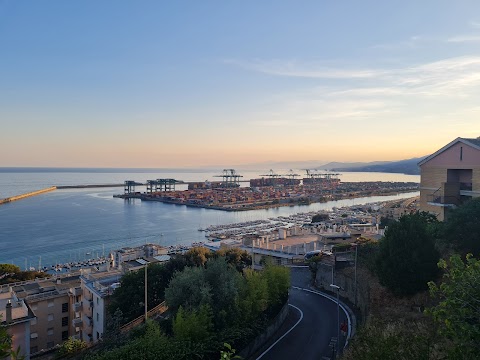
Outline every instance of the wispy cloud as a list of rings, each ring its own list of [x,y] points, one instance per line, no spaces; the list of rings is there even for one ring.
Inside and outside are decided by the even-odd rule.
[[[376,44],[370,47],[373,49],[390,50],[398,50],[411,49],[416,48],[427,42],[432,41],[434,39],[424,36],[418,35],[414,35],[407,39],[390,43]]]
[[[398,95],[402,92],[406,91],[413,93],[428,95],[429,91],[437,96],[439,92],[446,93],[455,89],[455,96],[463,94],[461,90],[480,83],[480,56],[463,56],[400,68],[366,68],[330,67],[320,63],[303,63],[298,61],[262,60],[247,61],[229,60],[224,62],[250,70],[268,74],[286,77],[301,77],[315,79],[335,79],[340,86],[346,82],[350,83],[348,89],[332,89],[336,91],[342,91],[383,92],[383,96],[387,91],[393,95]]]
[[[480,29],[480,22],[476,21],[470,21],[469,24],[469,26],[476,29]]]
[[[274,75],[294,77],[315,78],[347,79],[350,78],[373,78],[381,75],[381,70],[365,69],[357,69],[335,68],[313,62],[301,62],[294,60],[258,60],[246,61],[230,59],[226,59],[222,61],[227,64],[235,65],[245,69],[252,70],[268,74]]]
[[[278,94],[265,101],[264,108],[251,116],[250,124],[272,129],[287,128],[292,131],[299,127],[314,129],[321,132],[321,127],[336,127],[340,124],[340,129],[359,132],[364,121],[386,130],[386,120],[402,122],[406,119],[418,118],[426,124],[425,119],[431,119],[429,126],[436,126],[435,122],[445,115],[476,106],[476,97],[480,88],[480,56],[461,56],[397,68],[354,68],[333,67],[320,63],[316,64],[310,63],[304,69],[301,62],[286,61],[283,66],[280,60],[247,62],[229,62],[250,70],[287,77],[291,76],[296,77],[301,74],[312,79],[331,79],[326,83],[320,81],[322,86],[312,87],[309,81],[304,89],[290,91],[285,89],[282,96]],[[369,76],[350,76],[346,74],[369,74]],[[279,69],[289,69],[289,71],[271,71],[272,68]],[[466,115],[469,119],[474,115],[470,113]],[[325,73],[327,66],[329,71]]]
[[[447,42],[454,43],[459,43],[476,42],[480,42],[480,35],[474,34],[476,35],[461,35],[452,37],[447,39]]]

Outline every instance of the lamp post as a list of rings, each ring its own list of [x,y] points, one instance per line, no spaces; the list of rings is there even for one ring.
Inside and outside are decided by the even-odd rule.
[[[354,281],[354,302],[355,308],[357,305],[357,267],[358,249],[358,244],[356,243],[351,244],[354,245],[355,249],[355,262]]]
[[[340,348],[341,350],[340,343],[341,342],[340,335],[340,317],[339,298],[339,292],[340,288],[339,286],[334,284],[330,284],[330,287],[336,289],[337,297],[337,354],[340,353]]]
[[[147,288],[148,290],[147,281],[147,270],[148,264],[146,264],[145,267],[145,297],[144,302],[145,308],[144,313],[145,311],[145,324],[147,321],[148,313],[147,296]]]

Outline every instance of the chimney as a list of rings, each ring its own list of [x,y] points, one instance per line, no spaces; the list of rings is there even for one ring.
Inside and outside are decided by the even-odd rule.
[[[8,324],[12,322],[12,304],[10,300],[8,300],[8,303],[6,305],[6,323]]]
[[[61,279],[59,278],[57,278],[56,283],[58,285],[62,284],[61,283]]]

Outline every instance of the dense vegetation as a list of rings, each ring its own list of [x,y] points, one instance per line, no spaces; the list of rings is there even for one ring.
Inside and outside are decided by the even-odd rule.
[[[379,244],[379,251],[376,262],[376,272],[381,284],[388,288],[397,295],[412,295],[422,290],[426,290],[428,281],[436,279],[438,272],[437,263],[439,259],[439,254],[435,247],[435,240],[428,224],[438,221],[429,215],[424,213],[416,213],[414,214],[402,216],[399,221],[392,223],[388,228],[384,237]]]
[[[167,262],[163,264],[153,264],[148,267],[147,275],[148,293],[148,297],[147,301],[149,309],[154,307],[165,300],[165,290],[176,272],[180,272],[187,267],[204,267],[208,259],[220,257],[224,258],[226,262],[240,272],[245,268],[251,264],[250,256],[244,251],[237,249],[222,249],[215,253],[203,248],[193,248],[184,255],[178,255],[173,257]],[[144,301],[144,270],[142,269],[136,272],[131,272],[124,275],[121,280],[121,285],[113,294],[109,307],[109,313],[113,322],[118,321],[125,323],[142,315],[144,310],[142,305]]]
[[[267,265],[261,273],[245,267],[251,262],[247,254],[238,250],[223,250],[214,254],[204,249],[192,249],[184,256],[175,257],[170,264],[148,266],[148,276],[157,287],[148,289],[157,293],[151,296],[158,301],[166,299],[170,314],[170,318],[161,322],[149,321],[143,329],[135,331],[131,338],[120,344],[113,336],[113,341],[117,345],[102,348],[101,352],[87,354],[86,358],[102,360],[115,359],[218,359],[225,343],[232,344],[235,348],[240,349],[247,345],[256,335],[264,329],[285,303],[290,285],[289,272],[287,268]],[[119,297],[127,295],[132,305],[143,296],[143,276],[140,272],[124,276],[119,287],[114,294],[114,301],[109,309],[111,313],[115,311],[114,305],[124,306],[126,314],[132,310],[124,301],[120,301]],[[118,317],[118,312],[113,318]]]
[[[451,212],[445,223],[439,223],[431,215],[420,213],[403,216],[399,221],[390,222],[385,237],[377,244],[369,243],[365,252],[364,245],[359,253],[360,263],[373,272],[376,277],[396,298],[399,303],[408,301],[413,295],[427,300],[427,310],[423,313],[395,313],[390,316],[370,317],[365,326],[359,330],[351,345],[345,355],[345,359],[444,359],[448,360],[465,359],[478,359],[480,352],[480,263],[478,257],[480,246],[480,199],[474,199]],[[422,291],[428,287],[430,292]]]
[[[23,271],[17,266],[10,264],[0,264],[0,285],[29,280],[33,280],[36,278],[40,278],[49,276],[49,274],[43,272],[33,271]]]

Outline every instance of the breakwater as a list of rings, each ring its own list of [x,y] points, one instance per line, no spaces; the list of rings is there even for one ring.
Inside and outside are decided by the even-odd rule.
[[[35,191],[15,196],[9,197],[4,199],[0,199],[0,205],[8,203],[30,197],[53,191],[57,189],[57,187],[55,186],[51,186],[53,187],[50,187]]]

